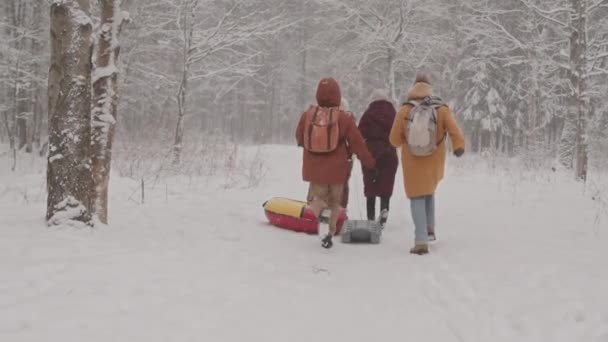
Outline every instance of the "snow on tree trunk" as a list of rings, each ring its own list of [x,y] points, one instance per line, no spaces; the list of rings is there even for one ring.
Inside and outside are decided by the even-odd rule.
[[[91,146],[92,150],[92,173],[95,187],[94,208],[94,213],[101,223],[108,224],[108,190],[111,166],[112,146],[114,138],[118,101],[117,86],[118,72],[117,65],[119,54],[119,46],[118,37],[124,17],[120,9],[121,0],[100,0],[101,12],[101,24],[99,34],[95,48],[95,66],[92,79],[93,85],[92,134]]]
[[[566,168],[570,170],[574,167],[574,155],[576,140],[576,117],[575,113],[569,113],[566,118],[566,120],[562,134],[560,140],[558,151],[558,156],[560,164]]]
[[[92,24],[89,14],[89,0],[54,0],[50,10],[51,22],[51,54],[48,86],[49,130],[49,147],[47,173],[47,186],[48,194],[46,219],[49,225],[58,225],[67,224],[72,225],[91,224],[92,193],[93,183],[91,175],[90,155],[91,53],[91,44]]]

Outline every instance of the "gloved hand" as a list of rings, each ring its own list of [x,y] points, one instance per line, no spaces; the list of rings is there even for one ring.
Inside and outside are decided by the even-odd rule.
[[[379,180],[380,173],[378,169],[376,168],[375,167],[372,171],[372,183],[376,184]]]
[[[464,149],[463,148],[459,148],[454,151],[454,155],[457,157],[461,157],[464,153]]]

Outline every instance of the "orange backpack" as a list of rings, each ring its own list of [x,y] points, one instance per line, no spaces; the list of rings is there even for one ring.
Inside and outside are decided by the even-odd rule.
[[[317,153],[328,153],[333,151],[339,146],[339,124],[340,110],[338,107],[330,108],[326,108],[318,106],[311,106],[305,115],[304,142],[304,148],[310,152]]]

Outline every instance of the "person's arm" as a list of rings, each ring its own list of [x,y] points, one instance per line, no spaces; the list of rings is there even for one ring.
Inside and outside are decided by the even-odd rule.
[[[402,146],[406,143],[405,138],[405,119],[409,113],[410,109],[405,107],[396,114],[391,131],[389,137],[390,142],[393,147],[398,148]]]
[[[306,112],[304,112],[301,116],[301,117],[297,126],[295,135],[297,144],[299,147],[303,147],[304,143],[304,132],[305,120]]]
[[[465,143],[463,134],[456,121],[451,111],[448,107],[444,107],[444,118],[445,128],[451,140],[453,149],[456,156],[460,157],[464,153]]]
[[[369,135],[369,119],[367,114],[364,114],[361,118],[361,119],[359,123],[358,128],[362,136],[365,140],[367,140]]]
[[[365,168],[369,169],[373,169],[375,166],[375,161],[373,157],[369,151],[365,142],[359,130],[352,120],[348,120],[349,123],[347,127],[345,136],[348,143],[351,149],[357,156]]]

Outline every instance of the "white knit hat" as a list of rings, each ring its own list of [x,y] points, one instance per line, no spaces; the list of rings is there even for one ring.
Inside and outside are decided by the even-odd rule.
[[[389,98],[389,94],[387,89],[375,89],[372,93],[370,97],[370,102],[374,102],[382,100],[385,101],[390,101]]]

